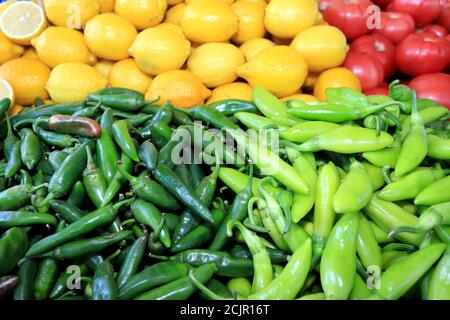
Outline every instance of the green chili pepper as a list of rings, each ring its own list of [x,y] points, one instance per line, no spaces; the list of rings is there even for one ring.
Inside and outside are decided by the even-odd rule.
[[[34,290],[33,286],[38,265],[37,261],[33,259],[25,259],[19,267],[18,273],[19,281],[17,286],[14,291],[13,298],[15,300],[34,300]]]
[[[109,234],[102,236],[91,238],[85,239],[68,242],[62,245],[55,248],[51,251],[43,255],[46,257],[50,257],[56,259],[62,260],[73,259],[89,254],[98,253],[115,244],[118,243],[127,238],[132,234],[132,231],[129,230],[118,233]]]
[[[115,141],[119,146],[123,152],[135,162],[139,162],[139,158],[136,149],[135,145],[130,135],[129,130],[129,126],[126,120],[119,120],[115,121],[112,127],[113,136]]]
[[[140,145],[138,154],[141,161],[148,169],[153,170],[156,168],[158,161],[158,152],[156,148],[153,143],[149,140],[146,141]]]
[[[331,122],[319,121],[307,121],[281,131],[280,134],[281,138],[288,141],[300,143],[301,142],[305,142],[311,139],[324,133],[326,133],[336,129],[340,127],[340,125]]]
[[[356,274],[356,251],[359,222],[360,213],[347,213],[336,223],[331,232],[324,249],[320,265],[320,277],[323,290],[327,299],[347,299],[352,291],[354,281]]]
[[[73,187],[71,192],[68,198],[67,199],[67,204],[78,207],[82,205],[84,203],[85,197],[85,190],[82,181],[77,181]],[[44,204],[40,204],[38,205],[42,205]]]
[[[259,143],[251,137],[247,140],[245,135],[236,131],[231,134],[241,148],[245,148],[245,150],[258,168],[265,171],[269,171],[277,180],[297,193],[308,194],[310,190],[306,182],[295,169],[283,160],[275,153]]]
[[[450,272],[450,254],[448,248],[436,266],[436,267],[432,273],[429,281],[429,285],[428,300],[450,300],[450,280],[448,276]]]
[[[436,107],[431,107],[418,111],[419,116],[422,120],[423,124],[429,124],[435,121],[448,115],[448,109],[442,106],[434,106]],[[411,123],[412,115],[402,120],[402,129],[399,133],[401,140],[403,140],[409,132],[411,128]]]
[[[70,269],[65,269],[60,275],[56,281],[50,294],[49,293],[49,298],[52,299],[56,299],[60,297],[65,293],[67,292],[68,288],[67,284],[69,279],[72,275],[72,273],[68,272],[66,272]],[[88,267],[84,264],[80,264],[82,265],[78,265],[79,269],[80,275],[81,276],[85,275],[88,271]]]
[[[415,216],[406,211],[396,204],[392,202],[385,201],[379,198],[377,194],[374,194],[368,205],[364,208],[364,212],[380,227],[385,231],[389,232],[391,230],[397,227],[404,226],[415,227],[418,225],[419,219]],[[420,244],[424,236],[424,233],[412,234],[406,233],[404,234],[397,234],[395,237],[407,243],[417,246]]]
[[[192,184],[195,189],[201,182],[205,176],[205,174],[200,166],[192,161],[191,162],[191,163],[187,165],[190,175],[192,179]]]
[[[415,98],[415,91],[413,91],[414,98],[413,107],[413,111],[411,117],[411,127],[403,143],[395,168],[395,173],[397,176],[401,176],[410,172],[418,166],[423,160],[426,157],[428,148],[427,137],[423,122],[417,110],[417,102]]]
[[[123,111],[127,112],[131,112],[136,111],[143,107],[143,106],[150,102],[146,102],[142,94],[139,95],[134,93],[132,94],[127,93],[101,94],[96,94],[92,93],[87,97],[88,101],[102,104],[109,107]]]
[[[11,178],[19,171],[22,166],[21,151],[21,142],[17,141],[13,146],[10,152],[9,157],[5,170],[5,177],[7,178]]]
[[[401,84],[399,84],[399,80],[395,80],[397,81],[392,82],[389,87],[389,96],[394,99],[398,101],[407,101],[413,99],[413,95],[412,91],[408,86]]]
[[[35,167],[42,157],[42,151],[39,139],[31,129],[25,128],[20,131],[21,145],[21,154],[22,162],[26,165],[29,170],[31,170]]]
[[[0,228],[22,227],[43,224],[48,224],[53,225],[57,223],[56,218],[52,215],[45,213],[33,213],[31,214],[27,212],[17,211],[18,212],[12,211],[0,211]]]
[[[145,225],[150,226],[153,230],[157,230],[161,224],[162,216],[161,212],[153,205],[150,203],[140,199],[137,199],[131,206],[131,210],[136,220]],[[170,234],[168,229],[166,225],[164,225],[159,233],[159,238],[166,248],[171,248],[171,243]]]
[[[422,168],[424,169],[413,171],[413,172],[386,186],[379,192],[379,198],[388,201],[397,201],[415,198],[420,192],[430,185],[443,177],[443,170],[438,170],[426,168]]]
[[[103,173],[108,183],[111,183],[117,171],[117,162],[120,158],[119,154],[110,134],[106,129],[102,127],[104,129],[96,143],[96,150],[97,162]]]
[[[32,128],[41,141],[48,145],[64,148],[66,147],[70,147],[78,143],[78,140],[70,135],[47,131],[39,127],[34,127],[36,128]]]
[[[0,211],[13,210],[19,209],[21,207],[29,203],[33,194],[38,190],[46,186],[46,183],[36,187],[32,185],[26,184],[28,185],[18,185],[5,190],[0,193]]]
[[[193,108],[192,108],[187,111],[190,116],[195,120],[201,121],[211,125],[219,129],[224,129],[222,128],[231,129],[239,129],[239,127],[235,124],[225,115],[216,109],[209,106],[198,106]]]
[[[368,288],[368,284],[357,274],[356,273],[355,280],[349,299],[354,300],[365,300],[369,298],[373,293],[371,289]]]
[[[429,205],[429,206],[441,203],[450,201],[450,196],[449,192],[441,192],[445,190],[450,190],[450,176],[447,176],[436,181],[431,184],[424,189],[415,197],[414,202],[415,205]]]
[[[155,170],[154,175],[157,181],[177,198],[181,202],[187,207],[195,214],[207,221],[214,223],[212,216],[207,207],[204,205],[195,192],[189,185],[184,184],[170,168],[164,165],[159,164]]]
[[[92,284],[92,300],[116,300],[118,296],[117,287],[116,283],[114,279],[114,270],[112,264],[108,261],[103,261],[98,267],[95,273]]]
[[[128,253],[120,269],[119,273],[117,277],[117,281],[118,289],[122,287],[137,273],[139,266],[142,261],[145,251],[147,240],[147,236],[142,236],[135,240]],[[119,293],[119,299],[120,297],[120,291]]]
[[[57,170],[68,156],[69,156],[69,153],[68,152],[60,151],[54,151],[49,154],[48,159],[53,170]]]
[[[7,161],[9,161],[12,149],[16,142],[20,141],[20,140],[13,132],[11,121],[7,113],[5,115],[6,119],[7,129],[7,134],[5,140],[3,141],[4,151],[4,155]]]
[[[255,113],[258,111],[256,107],[252,102],[238,99],[226,99],[224,100],[218,101],[208,105],[209,108],[213,108],[218,111],[227,116],[234,115],[239,112],[244,112]]]
[[[184,300],[188,299],[191,295],[195,293],[196,287],[189,276],[185,276],[160,287],[153,289],[138,296],[134,299],[141,300]],[[193,273],[196,279],[203,284],[209,281],[212,277],[215,270],[215,264],[206,264],[195,269]]]
[[[101,99],[103,98],[99,96],[118,95],[125,94],[138,97],[144,97],[143,94],[137,91],[131,89],[114,87],[108,87],[102,89],[98,91],[93,94],[94,99]],[[88,96],[87,100],[91,100]]]
[[[215,222],[212,224],[208,222],[205,222],[194,229],[188,233],[171,247],[170,251],[175,253],[183,251],[200,247],[210,241],[219,227],[223,221],[225,216],[225,209],[220,207],[211,211],[211,213]]]
[[[325,244],[334,224],[335,214],[333,207],[333,199],[340,183],[340,178],[336,167],[331,161],[320,168],[318,175],[316,190],[314,213],[313,246],[314,258],[313,265],[315,264],[322,254]]]
[[[357,212],[367,205],[371,198],[373,190],[371,180],[364,166],[353,158],[350,166],[350,170],[338,188],[333,198],[333,208],[336,213],[344,213]]]
[[[230,279],[227,284],[228,289],[233,293],[238,294],[241,296],[247,296],[251,295],[252,291],[252,285],[250,281],[246,278],[241,277],[239,278]]]
[[[245,112],[238,112],[234,115],[239,121],[247,127],[253,129],[261,129],[274,128],[278,127],[276,122],[275,121],[265,117],[253,113]]]
[[[94,161],[92,156],[91,149],[86,145],[87,160],[87,164],[86,168],[83,172],[82,177],[83,185],[87,195],[95,206],[99,208],[103,202],[107,188],[107,182],[104,176],[102,171],[98,168]]]
[[[161,286],[186,276],[188,274],[189,268],[187,264],[177,262],[169,261],[155,264],[132,276],[119,290],[118,299],[125,300],[132,299],[145,292],[155,287]]]
[[[392,145],[394,141],[392,136],[382,131],[378,137],[374,130],[364,128],[347,126],[343,126],[335,130],[322,134],[294,148],[299,151],[307,151],[314,152],[322,150],[331,151],[338,153],[350,154],[351,153],[359,153],[383,149]]]
[[[450,160],[450,139],[446,139],[433,135],[429,135],[427,136],[428,146],[428,150],[427,155],[432,158],[434,159],[443,160]]]
[[[0,116],[1,116],[6,113],[9,109],[11,105],[11,100],[8,98],[4,98],[0,100]]]
[[[278,249],[274,249],[272,248],[266,247],[266,249],[273,264],[279,263],[283,263],[287,262],[290,256],[285,252]],[[234,246],[229,250],[230,254],[234,257],[239,258],[251,259],[251,252],[246,248],[242,246],[238,245],[237,245],[235,246]]]
[[[407,292],[431,267],[441,256],[445,249],[445,244],[432,244],[415,252],[389,267],[381,276],[380,289],[378,289],[376,294],[383,299],[392,300],[396,300]]]
[[[371,181],[372,188],[373,192],[379,189],[385,185],[386,183],[383,176],[383,169],[379,167],[372,165],[369,163],[365,161],[361,162],[362,166],[363,165],[367,172]]]
[[[99,209],[86,215],[80,219],[66,227],[66,228],[41,240],[32,246],[28,251],[26,255],[27,257],[31,257],[43,254],[56,247],[64,243],[74,239],[80,236],[88,233],[98,228],[112,223],[120,207],[135,199],[131,199],[129,200],[125,200],[114,205],[110,205]]]
[[[362,153],[363,157],[372,164],[379,167],[389,166],[393,168],[396,166],[397,160],[400,154],[401,149],[400,145],[379,150],[366,152]]]
[[[4,275],[11,271],[17,264],[21,258],[23,258],[28,248],[28,238],[26,229],[22,228],[11,228],[3,233],[0,237],[0,259],[2,262],[0,265],[0,276]]]
[[[107,189],[105,193],[104,200],[101,206],[105,206],[110,203],[121,189],[123,185],[127,180],[120,171],[116,171],[113,179],[109,184]],[[131,174],[133,170],[133,161],[124,153],[122,153],[120,161],[120,166],[127,172]],[[116,170],[118,167],[116,162]]]
[[[359,222],[359,228],[356,247],[357,253],[361,261],[363,266],[367,269],[371,266],[378,266],[381,270],[383,267],[383,262],[381,248],[379,247],[377,239],[373,230],[370,225],[368,220],[362,215]]]
[[[358,108],[369,104],[369,100],[367,96],[360,92],[356,90],[349,88],[338,88],[328,87],[325,92],[326,96],[326,100],[331,103],[334,103],[342,105],[350,106]]]

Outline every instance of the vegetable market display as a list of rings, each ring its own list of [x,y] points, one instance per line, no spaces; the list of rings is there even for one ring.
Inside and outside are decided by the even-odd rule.
[[[127,299],[149,300],[162,299],[304,299],[450,299],[449,263],[450,223],[449,171],[450,145],[447,108],[429,100],[420,99],[409,87],[393,82],[390,87],[390,96],[368,96],[348,88],[331,88],[326,91],[328,102],[306,102],[294,99],[284,103],[264,88],[254,87],[252,101],[224,100],[186,110],[167,103],[160,107],[145,99],[141,93],[124,88],[107,88],[89,95],[84,100],[67,104],[40,104],[11,118],[6,113],[12,101],[3,98],[0,105],[5,118],[1,123],[3,148],[0,164],[0,292],[4,299],[81,299],[104,300]],[[199,164],[194,161],[176,162],[174,157],[180,145],[179,132],[202,132],[201,137],[189,136],[188,150],[200,149],[203,156],[211,143],[222,144],[221,152],[211,152],[212,162]],[[256,129],[281,136],[277,148],[245,130]],[[236,146],[230,145],[210,132],[211,127],[233,136]],[[74,270],[78,273],[78,286],[70,286]],[[192,151],[192,158],[201,155]]]

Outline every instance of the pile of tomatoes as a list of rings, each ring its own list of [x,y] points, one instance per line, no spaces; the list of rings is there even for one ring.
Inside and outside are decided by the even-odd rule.
[[[450,0],[320,0],[320,9],[325,19],[328,23],[341,29],[350,43],[350,50],[343,66],[353,71],[359,77],[363,89],[367,94],[386,93],[388,89],[387,82],[394,78],[400,78],[416,90],[420,97],[433,99],[450,108],[450,75],[445,72],[450,70]]]

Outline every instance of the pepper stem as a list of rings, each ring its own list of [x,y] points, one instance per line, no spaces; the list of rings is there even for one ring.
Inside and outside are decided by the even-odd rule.
[[[195,278],[194,273],[195,272],[191,269],[189,272],[189,277],[194,285],[196,287],[208,297],[212,299],[213,300],[231,300],[233,299],[228,299],[220,296],[215,293],[211,290],[205,286],[199,281]]]
[[[164,261],[169,261],[170,259],[170,258],[166,256],[156,255],[152,253],[149,253],[148,257],[149,255],[149,257]]]
[[[391,243],[383,247],[383,251],[390,251],[394,250],[407,251],[415,251],[416,249],[413,245],[401,243]]]
[[[385,179],[386,184],[389,184],[393,183],[392,178],[391,180],[389,169],[390,171],[390,166],[388,165],[386,165],[382,167],[382,174],[384,181]]]
[[[129,198],[131,199],[127,199],[119,202],[113,205],[112,207],[114,211],[117,211],[123,206],[133,202],[134,200],[135,202],[135,198]]]
[[[283,230],[282,231],[282,235],[284,235],[289,232],[291,225],[292,222],[291,207],[293,199],[292,193],[284,190],[277,193],[276,199],[278,202],[284,214],[285,220],[285,226]]]
[[[388,233],[388,237],[389,239],[393,239],[394,236],[400,233],[418,233],[424,230],[420,229],[422,228],[418,228],[406,226],[400,226],[402,227],[397,227],[393,229]]]
[[[165,224],[165,218],[166,217],[162,216],[161,221],[157,228],[150,234],[150,238],[152,242],[156,242],[160,235],[163,228]]]
[[[133,176],[129,173],[125,171],[126,170],[122,167],[122,163],[119,159],[119,161],[117,161],[117,169],[124,178],[131,182],[133,180],[137,178]]]
[[[120,255],[121,251],[121,249],[117,249],[117,250],[105,259],[105,261],[110,262],[112,260],[113,260]]]
[[[265,228],[252,223],[249,218],[246,218],[243,223],[245,227],[246,227],[251,230],[255,232],[264,233],[268,233],[268,230]]]

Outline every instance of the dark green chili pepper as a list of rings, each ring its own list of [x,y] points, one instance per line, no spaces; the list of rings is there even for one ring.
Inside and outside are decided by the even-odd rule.
[[[252,188],[253,170],[253,166],[251,166],[248,181],[246,187],[239,192],[236,196],[224,220],[219,227],[217,231],[213,240],[209,246],[209,250],[217,251],[222,249],[228,241],[227,230],[227,225],[229,221],[233,220],[242,222],[246,217],[248,213],[248,205],[249,201],[252,196]]]
[[[199,216],[203,219],[212,223],[215,223],[210,212],[206,206],[204,205],[190,185],[187,185],[181,181],[181,179],[177,176],[175,172],[165,165],[159,164],[155,170],[154,175],[157,181],[177,198],[181,202],[187,207],[195,214]]]
[[[42,224],[46,224],[55,225],[57,222],[56,218],[52,215],[45,213],[33,213],[18,211],[0,211],[0,228],[22,227]]]
[[[13,300],[34,300],[34,282],[37,269],[38,265],[38,261],[35,259],[24,259],[19,266],[18,272],[19,282],[14,291],[13,296]],[[32,245],[37,242],[43,237],[39,236],[35,236],[30,243]]]
[[[185,276],[187,276],[189,269],[188,265],[183,263],[169,261],[167,262],[161,262],[148,267],[130,278],[119,290],[119,299],[124,300],[132,299],[140,294],[149,290],[155,287],[163,285]]]
[[[71,224],[64,229],[43,239],[32,246],[27,252],[26,256],[29,257],[41,255],[58,246],[64,243],[74,239],[82,235],[86,234],[103,226],[111,224],[113,222],[120,207],[134,200],[133,198],[129,200],[125,200],[121,202],[101,208],[82,217],[82,218]]]
[[[93,279],[92,288],[92,300],[116,300],[118,295],[117,285],[114,279],[114,270],[112,264],[108,261],[103,261],[98,267],[96,271]]]
[[[34,178],[34,186],[37,187],[43,184],[47,183],[47,179],[42,170],[38,170]],[[44,187],[40,189],[35,192],[36,198],[31,201],[35,203],[39,203],[45,199],[47,195],[47,191]],[[42,206],[38,206],[36,205],[39,212],[49,212],[50,208],[49,205]]]
[[[117,277],[117,284],[119,289],[123,287],[137,272],[140,264],[142,261],[144,255],[147,242],[147,236],[142,236],[135,240],[128,253],[120,269],[119,273]]]
[[[109,184],[111,183],[117,171],[117,162],[120,158],[120,156],[108,130],[102,130],[100,137],[96,143],[96,151],[97,163],[103,172],[104,176]]]
[[[96,92],[95,95],[96,96],[118,95],[125,94],[134,96],[139,97],[144,97],[143,94],[137,91],[131,89],[114,87],[107,87]]]
[[[28,238],[26,229],[22,228],[11,228],[3,233],[0,237],[0,261],[3,263],[0,263],[0,276],[4,275],[11,271],[24,256],[28,248]]]
[[[110,203],[121,189],[123,185],[127,180],[120,171],[117,171],[116,172],[113,179],[109,184],[107,189],[105,193],[104,200],[101,206],[104,206]],[[120,167],[124,169],[124,171],[131,174],[133,170],[133,161],[124,153],[122,153],[120,161]],[[117,162],[116,165],[116,170],[117,170]]]
[[[0,100],[0,117],[8,111],[11,105],[11,100],[8,98],[2,98],[4,99]]]
[[[236,258],[225,252],[205,250],[201,249],[197,249],[193,250],[189,250],[182,252],[170,257],[161,257],[164,259],[186,263],[194,267],[198,267],[207,264],[212,263],[216,264],[218,275],[226,277],[248,277],[253,275],[253,263],[252,259]]]
[[[287,262],[290,256],[285,252],[278,249],[275,249],[267,247],[266,249],[268,253],[272,263],[275,264],[283,263]],[[251,259],[251,255],[250,251],[246,248],[242,246],[238,245],[232,247],[229,251],[231,255],[237,258]]]
[[[33,194],[38,190],[46,186],[45,184],[35,187],[32,185],[26,184],[28,185],[18,185],[5,190],[0,193],[0,211],[20,209],[19,208],[29,203]]]
[[[212,103],[207,106],[209,108],[213,108],[218,111],[227,116],[233,115],[238,112],[245,112],[256,113],[259,111],[256,107],[252,102],[243,100],[235,99],[227,99]]]
[[[130,185],[133,192],[135,194],[140,198],[144,200],[148,201],[162,208],[170,210],[179,210],[180,206],[177,200],[170,194],[159,184],[148,177],[141,178],[137,178],[133,176],[126,172],[122,165],[118,165],[118,169],[122,176],[130,182]]]
[[[68,272],[68,268],[61,273],[56,281],[50,294],[49,293],[49,298],[52,299],[56,299],[60,297],[66,292],[68,291],[68,284],[69,278],[73,276],[72,272]],[[79,269],[80,275],[81,276],[85,275],[88,271],[88,267],[84,264],[80,264],[82,265],[78,265]]]
[[[53,132],[45,130],[36,125],[33,125],[33,129],[34,131],[41,141],[48,145],[64,148],[67,147],[71,147],[77,143],[78,143],[78,139],[75,138],[68,134]]]
[[[26,165],[29,170],[31,170],[35,167],[42,157],[42,151],[39,139],[31,129],[25,128],[20,131],[21,145],[21,154],[22,162]]]
[[[65,115],[54,115],[49,118],[48,125],[51,130],[61,133],[79,135],[84,137],[97,138],[101,135],[101,129],[99,125],[96,121],[86,117],[71,116]]]
[[[96,117],[101,106],[100,104],[96,104],[96,105],[82,109],[73,113],[72,116],[90,118],[94,118]]]
[[[86,99],[91,102],[100,103],[103,105],[116,109],[127,112],[133,112],[138,110],[144,106],[150,102],[145,101],[144,97],[141,93],[140,95],[134,94],[123,93],[115,94],[99,94],[91,93]]]
[[[11,121],[7,113],[5,115],[6,119],[7,129],[7,135],[4,141],[3,140],[4,151],[4,155],[7,161],[9,161],[10,157],[13,147],[19,140],[20,143],[20,140],[13,132]]]
[[[77,181],[73,187],[71,192],[69,196],[66,201],[69,204],[77,207],[81,206],[84,202],[85,198],[85,190],[82,181]]]
[[[195,189],[201,182],[205,176],[205,175],[199,164],[194,163],[194,161],[191,161],[191,163],[186,165],[190,173],[190,175],[192,179],[192,184]]]
[[[53,152],[49,154],[48,159],[53,170],[57,170],[62,164],[64,161],[69,155],[69,153],[68,152],[60,151],[53,151]]]
[[[182,164],[179,164],[174,167],[174,171],[180,178],[185,184],[190,185],[192,182],[192,177],[191,177],[187,167],[184,163],[180,163]]]
[[[19,281],[19,278],[16,276],[4,276],[0,278],[0,301],[5,296],[14,290],[17,285]]]
[[[103,113],[100,120],[100,125],[103,134],[104,130],[107,130],[110,136],[112,136],[112,125],[114,122],[114,117],[113,110],[109,108],[106,108],[103,112]]]
[[[115,244],[118,243],[132,235],[132,231],[128,230],[117,233],[109,234],[93,238],[90,238],[68,242],[62,245],[55,248],[51,251],[42,256],[63,260],[73,259],[84,256],[88,254],[98,253]]]
[[[153,289],[138,296],[134,299],[141,300],[185,300],[189,298],[193,294],[194,294],[197,288],[192,282],[191,278],[189,276],[185,276],[160,287]],[[207,264],[199,267],[194,270],[193,275],[199,282],[203,284],[209,281],[212,277],[214,273],[215,269],[215,264]]]
[[[52,176],[55,171],[51,166],[49,161],[48,160],[48,159],[43,158],[38,164],[36,168],[36,170],[41,171],[46,175],[50,177],[51,176]]]
[[[225,298],[232,298],[233,296],[232,292],[228,289],[228,287],[221,282],[213,278],[208,282],[206,283],[206,287],[213,292],[218,295]],[[210,300],[210,297],[206,296],[203,292],[199,292],[199,297],[204,300]],[[245,278],[236,278],[239,279],[247,279]],[[235,279],[230,280],[231,281]]]
[[[176,110],[174,110],[173,113],[173,123],[176,125],[185,125],[192,124],[192,120],[190,118],[186,113]]]
[[[86,145],[87,160],[87,164],[86,168],[83,172],[82,177],[83,185],[86,193],[94,205],[98,208],[100,207],[104,200],[105,194],[108,186],[105,178],[102,171],[98,168],[94,161],[92,156],[91,149]]]
[[[158,161],[158,151],[154,145],[150,140],[146,141],[140,145],[138,154],[139,158],[142,162],[148,169],[153,170],[156,168]]]
[[[129,126],[126,120],[118,120],[113,123],[112,130],[114,139],[124,153],[134,161],[139,163],[139,159],[134,142],[133,142],[129,132]]]
[[[182,238],[171,247],[170,251],[175,253],[191,249],[202,247],[204,244],[209,242],[218,228],[222,222],[225,216],[225,209],[220,207],[211,211],[211,213],[215,222],[213,224],[206,222],[198,226]]]
[[[9,155],[9,159],[6,166],[5,171],[5,177],[8,178],[12,178],[19,170],[22,166],[21,151],[20,152],[21,146],[21,145],[20,141],[16,141],[12,147],[12,148]]]
[[[239,129],[239,126],[232,122],[227,116],[213,108],[209,106],[198,106],[193,108],[192,108],[187,111],[190,116],[195,120],[201,121],[219,129]]]

